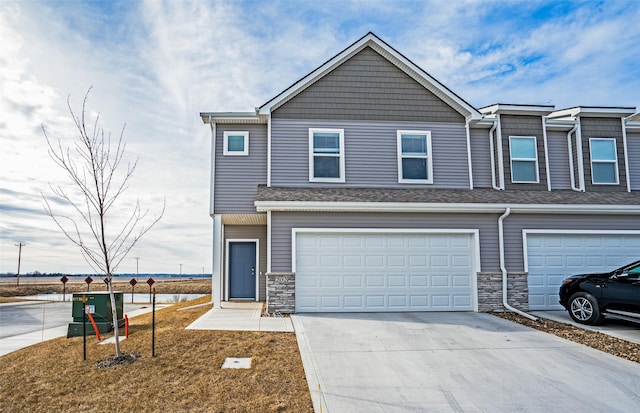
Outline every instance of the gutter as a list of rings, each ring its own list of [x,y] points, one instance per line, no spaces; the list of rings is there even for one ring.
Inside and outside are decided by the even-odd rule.
[[[497,185],[496,178],[496,161],[495,156],[494,139],[493,135],[498,125],[498,121],[499,120],[495,119],[491,128],[489,132],[490,146],[490,153],[492,181],[492,188],[496,190],[502,189]]]
[[[500,269],[502,273],[502,298],[503,306],[508,310],[535,321],[539,320],[537,318],[523,311],[516,309],[508,304],[508,282],[507,271],[505,265],[504,238],[503,220],[511,214],[511,208],[506,208],[504,213],[499,217],[498,222]]]
[[[567,134],[567,140],[569,160],[570,172],[571,189],[575,191],[580,191],[580,188],[576,186],[575,179],[575,169],[573,157],[573,147],[571,135],[576,131],[578,127],[578,123],[576,122],[571,130]]]

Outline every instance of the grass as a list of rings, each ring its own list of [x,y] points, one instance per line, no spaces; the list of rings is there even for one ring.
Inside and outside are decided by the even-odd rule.
[[[312,405],[294,333],[280,333],[184,330],[187,326],[211,307],[207,306],[178,311],[189,306],[210,301],[210,295],[185,303],[181,303],[156,311],[156,357],[151,357],[151,313],[130,319],[130,338],[121,342],[121,348],[124,353],[139,353],[143,357],[131,364],[99,369],[96,363],[115,354],[113,344],[99,345],[95,336],[88,337],[87,360],[83,361],[82,336],[70,339],[61,338],[38,344],[0,357],[0,412],[63,412],[67,411],[114,412],[313,412]],[[252,357],[252,369],[220,369],[226,357]]]

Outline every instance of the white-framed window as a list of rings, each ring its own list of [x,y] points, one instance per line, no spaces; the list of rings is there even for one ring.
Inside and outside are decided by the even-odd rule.
[[[537,142],[536,137],[518,136],[510,136],[509,140],[511,171],[511,183],[539,183],[538,159],[537,152]]]
[[[618,163],[617,157],[616,142],[616,138],[589,138],[592,184],[596,185],[601,184],[619,184]]]
[[[247,156],[249,153],[249,132],[245,131],[224,131],[223,148],[223,155],[230,156]]]
[[[312,182],[345,182],[345,165],[344,142],[344,129],[329,129],[309,128],[309,180]]]
[[[397,130],[397,151],[398,173],[398,182],[403,183],[410,183],[429,184],[433,183],[433,167],[431,145],[431,131]]]

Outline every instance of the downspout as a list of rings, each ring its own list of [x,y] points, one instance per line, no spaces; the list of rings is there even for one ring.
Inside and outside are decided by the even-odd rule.
[[[542,118],[543,135],[544,149],[545,159],[546,175],[548,191],[552,191],[551,179],[549,167],[548,144],[546,125],[546,119],[547,119],[544,115]]]
[[[498,125],[497,118],[494,122],[492,127],[489,132],[490,146],[490,152],[492,183],[492,187],[496,190],[500,190],[500,189],[496,182],[496,172],[495,170],[496,168],[495,161],[496,163],[495,156],[494,139],[493,135]]]
[[[211,166],[210,177],[211,181],[210,186],[210,215],[213,219],[213,227],[212,242],[213,246],[212,263],[212,289],[211,302],[214,308],[221,308],[220,294],[216,294],[215,275],[217,271],[219,277],[220,277],[219,264],[219,254],[217,257],[215,249],[220,229],[221,216],[216,217],[214,214],[214,194],[215,172],[216,148],[216,128],[215,123],[212,122],[212,116],[209,114],[209,122],[210,126],[212,147],[211,152]]]
[[[570,176],[571,185],[571,189],[575,191],[580,191],[580,188],[576,187],[575,176],[576,173],[573,158],[573,147],[571,135],[576,131],[578,127],[578,123],[576,122],[571,130],[567,133],[567,141],[569,158]]]
[[[516,309],[508,304],[508,288],[507,281],[508,283],[507,271],[505,265],[504,238],[503,220],[511,214],[511,208],[507,207],[504,213],[498,218],[499,242],[500,267],[502,274],[502,288],[503,306],[508,310],[516,313],[529,319],[536,321],[539,319],[523,311]]]
[[[209,121],[211,133],[211,140],[212,144],[211,155],[211,166],[210,177],[211,181],[210,186],[210,216],[214,216],[214,194],[215,172],[216,150],[216,125],[212,121],[212,117],[213,116],[209,115]]]
[[[466,135],[467,143],[468,171],[469,181],[469,185],[471,190],[474,189],[473,179],[472,162],[471,149],[470,132],[469,121],[468,119],[465,123]]]
[[[267,121],[267,187],[271,187],[271,167],[272,163],[271,148],[271,139],[272,141],[271,130],[272,127],[271,122],[271,114],[269,114]]]
[[[628,153],[627,144],[627,139],[626,126],[625,119],[621,118],[622,125],[623,147],[624,151],[625,169],[627,185],[627,192],[631,192],[631,185],[629,171]]]

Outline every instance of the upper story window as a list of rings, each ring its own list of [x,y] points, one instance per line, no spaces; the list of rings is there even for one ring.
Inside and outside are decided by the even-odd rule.
[[[249,132],[225,131],[224,134],[223,155],[238,156],[247,156],[249,152]]]
[[[536,137],[527,137],[509,136],[511,168],[511,183],[539,183],[537,148]]]
[[[589,138],[590,151],[591,167],[592,184],[619,184],[618,167],[616,144],[616,140],[613,138]]]
[[[416,183],[429,184],[433,183],[433,171],[431,149],[431,133],[428,131],[418,131],[398,130],[397,135],[398,178],[399,183]]]
[[[309,180],[312,182],[345,182],[344,134],[344,130],[340,129],[309,129]]]

